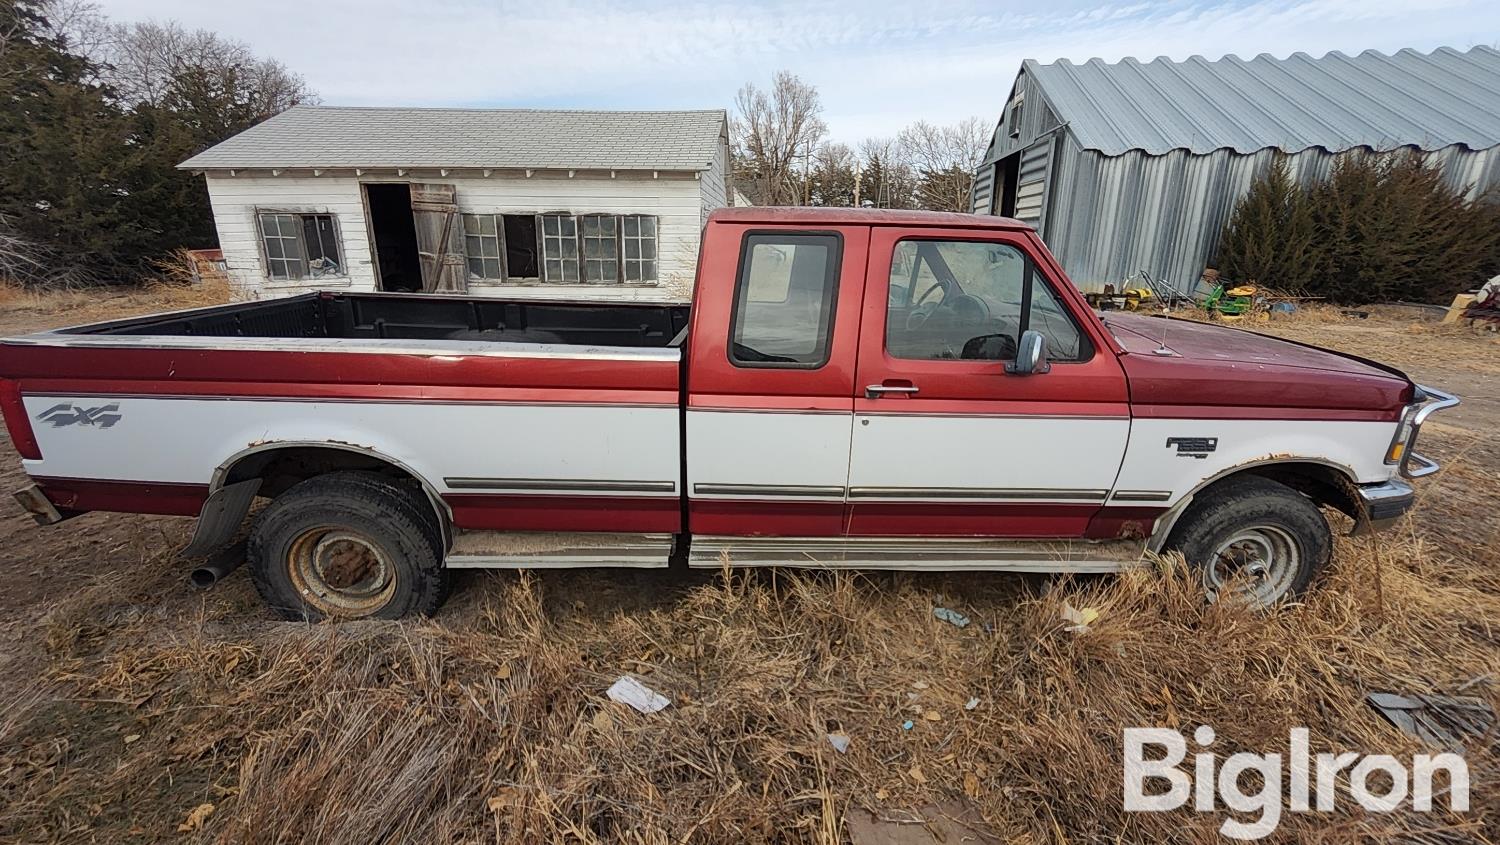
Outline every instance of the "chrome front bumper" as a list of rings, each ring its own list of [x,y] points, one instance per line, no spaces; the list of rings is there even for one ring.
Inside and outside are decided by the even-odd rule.
[[[1422,425],[1431,414],[1460,404],[1460,399],[1454,395],[1422,385],[1415,385],[1418,392],[1416,402],[1408,408],[1409,419],[1402,424],[1409,425],[1399,463],[1400,474],[1405,478],[1414,479],[1432,474],[1440,468],[1439,463],[1415,452],[1416,442]]]
[[[1359,486],[1358,490],[1363,518],[1357,522],[1354,534],[1363,534],[1381,530],[1389,526],[1412,508],[1415,502],[1415,494],[1412,485],[1394,478],[1386,482]]]

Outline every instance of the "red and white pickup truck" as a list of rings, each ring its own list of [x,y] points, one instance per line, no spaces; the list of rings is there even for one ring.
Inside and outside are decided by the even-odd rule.
[[[9,339],[0,344],[0,405],[33,484],[16,497],[43,524],[94,510],[197,516],[190,555],[209,553],[233,539],[257,497],[269,499],[250,532],[247,557],[265,600],[289,617],[400,616],[439,608],[451,568],[719,565],[1098,572],[1135,565],[1146,551],[1177,549],[1202,570],[1208,591],[1268,604],[1304,589],[1332,552],[1322,505],[1347,513],[1362,531],[1398,518],[1414,500],[1408,479],[1437,469],[1412,450],[1424,418],[1458,400],[1371,361],[1228,328],[1148,316],[1094,313],[1031,229],[1011,219],[936,213],[740,208],[715,211],[706,225],[692,310],[684,306],[544,303],[476,297],[323,293],[124,320]]]

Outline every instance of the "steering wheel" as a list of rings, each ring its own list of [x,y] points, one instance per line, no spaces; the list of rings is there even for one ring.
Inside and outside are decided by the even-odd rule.
[[[949,286],[946,282],[940,280],[935,282],[919,295],[913,302],[913,310],[907,315],[906,326],[907,331],[913,331],[921,327],[933,313],[945,306],[946,301],[929,307],[925,304],[930,296],[935,292],[941,290],[946,293]]]
[[[939,279],[923,292],[913,303],[914,308],[919,307],[936,291],[941,289],[946,293],[948,286],[947,282]]]

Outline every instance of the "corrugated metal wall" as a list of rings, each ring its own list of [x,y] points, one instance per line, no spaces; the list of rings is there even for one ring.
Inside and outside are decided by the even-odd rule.
[[[972,210],[976,213],[991,213],[995,178],[995,164],[988,164],[980,167],[976,174],[972,190],[973,204]]]
[[[1142,269],[1189,291],[1211,258],[1220,233],[1237,201],[1275,154],[1274,146],[1243,154],[1227,147],[1194,154],[1184,147],[1156,156],[1137,149],[1111,157],[1097,150],[1085,150],[1068,126],[1060,126],[1057,114],[1037,79],[1023,67],[1013,87],[983,163],[976,173],[973,211],[994,214],[1001,204],[995,194],[1005,189],[996,173],[1000,162],[1012,153],[1021,153],[1015,216],[1035,226],[1076,283],[1084,290],[1099,290]],[[1500,187],[1500,146],[1478,151],[1457,144],[1424,153],[1429,162],[1439,164],[1449,185],[1469,191],[1470,199],[1486,189]],[[1294,175],[1303,183],[1328,175],[1338,155],[1317,146],[1287,156]],[[1018,114],[1010,107],[1019,94],[1022,105]]]
[[[1099,290],[1143,269],[1185,291],[1191,290],[1213,253],[1220,233],[1239,198],[1276,153],[1271,148],[1244,155],[1225,149],[1197,156],[1180,149],[1155,157],[1136,150],[1114,157],[1080,149],[1070,136],[1064,139],[1060,158],[1047,192],[1049,207],[1041,233],[1074,282],[1084,291]],[[1442,166],[1448,184],[1468,190],[1471,197],[1486,188],[1500,185],[1500,146],[1479,152],[1456,146],[1426,153],[1427,159]],[[1326,176],[1339,156],[1320,149],[1309,149],[1287,156],[1292,173],[1303,182]]]

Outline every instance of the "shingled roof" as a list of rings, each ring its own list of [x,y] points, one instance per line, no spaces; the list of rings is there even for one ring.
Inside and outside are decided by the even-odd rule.
[[[709,169],[727,124],[724,110],[678,111],[615,111],[295,106],[180,163],[180,169],[408,167],[665,170],[694,171]]]
[[[1095,59],[1082,64],[1023,62],[1023,72],[1032,76],[1060,119],[1084,147],[1115,157],[1135,148],[1154,155],[1181,148],[1200,154],[1227,147],[1243,154],[1270,147],[1292,152],[1317,146],[1337,153],[1360,145],[1383,151],[1410,145],[1429,151],[1459,144],[1478,151],[1500,144],[1500,51],[1480,45],[1464,52],[1444,47],[1427,54],[1405,48],[1390,56],[1371,50],[1352,56],[1333,51],[1318,59],[1301,52],[1282,59],[1263,54],[1247,61],[1232,55],[1213,62],[1198,55],[1178,63],[1162,58],[1145,63],[1130,59],[1111,64]]]

